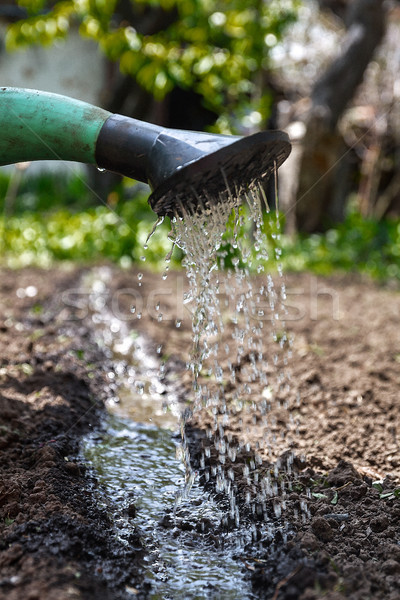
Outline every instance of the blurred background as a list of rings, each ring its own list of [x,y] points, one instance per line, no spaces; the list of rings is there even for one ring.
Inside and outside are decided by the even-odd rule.
[[[393,0],[70,0],[59,1],[21,0],[12,2],[0,1],[0,80],[2,85],[39,89],[72,96],[115,112],[170,127],[247,135],[261,129],[276,128],[287,130],[293,143],[292,155],[279,171],[279,203],[272,184],[267,191],[271,205],[279,208],[283,267],[294,270],[309,269],[322,274],[337,270],[358,271],[382,280],[400,280],[400,3]],[[74,163],[43,162],[0,167],[0,241],[4,263],[12,267],[36,264],[47,267],[56,260],[115,260],[124,268],[142,259],[144,242],[156,217],[147,206],[147,186]],[[169,248],[167,225],[159,230],[146,253],[147,265],[159,268]],[[178,265],[181,257],[176,251],[174,264]]]

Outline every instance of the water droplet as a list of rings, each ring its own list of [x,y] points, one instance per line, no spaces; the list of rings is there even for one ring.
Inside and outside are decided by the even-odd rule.
[[[148,248],[148,244],[151,238],[154,234],[157,228],[163,223],[164,219],[164,217],[162,216],[157,219],[157,220],[154,224],[152,229],[147,237],[144,245],[144,249],[146,249]]]
[[[102,172],[101,173],[106,171],[106,169],[101,167],[97,167],[98,172]]]
[[[175,322],[175,324],[176,328],[180,328],[182,323],[182,320],[178,319]]]
[[[36,287],[32,285],[29,285],[25,290],[26,296],[31,298],[36,296],[38,292],[38,291]]]
[[[114,321],[110,324],[110,328],[111,332],[116,333],[117,333],[120,331],[121,325],[118,321]]]
[[[193,299],[193,297],[192,292],[185,292],[183,295],[183,304],[186,304],[192,301]]]
[[[139,381],[138,380],[135,384],[135,386],[136,390],[139,395],[143,395],[144,391],[144,387],[145,387],[143,382]]]

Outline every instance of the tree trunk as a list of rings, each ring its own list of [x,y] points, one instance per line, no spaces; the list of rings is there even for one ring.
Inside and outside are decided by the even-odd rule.
[[[343,41],[341,52],[315,84],[311,94],[311,107],[302,119],[305,125],[305,134],[302,140],[299,155],[298,179],[296,196],[291,198],[292,208],[295,212],[297,230],[311,232],[323,230],[334,220],[340,220],[344,213],[346,195],[343,178],[345,173],[351,166],[348,160],[350,154],[336,128],[337,123],[362,80],[367,67],[383,37],[385,31],[386,11],[382,0],[356,0],[349,4],[347,15],[347,32]]]

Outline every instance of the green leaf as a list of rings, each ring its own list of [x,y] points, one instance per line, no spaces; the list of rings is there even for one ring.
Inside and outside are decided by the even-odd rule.
[[[383,487],[381,482],[379,481],[377,481],[372,483],[372,487],[376,489],[380,492],[383,492]]]
[[[256,0],[138,0],[130,3],[130,23],[125,15],[122,20],[116,0],[69,0],[52,3],[52,8],[46,11],[47,3],[43,0],[20,0],[20,5],[27,8],[29,16],[10,25],[7,32],[7,49],[12,50],[34,44],[50,45],[58,38],[67,36],[72,21],[80,23],[80,35],[94,39],[109,59],[118,63],[122,72],[128,74],[160,101],[176,85],[190,88],[202,96],[205,105],[229,122],[232,129],[247,130],[246,113],[261,110],[256,104],[266,91],[259,89],[262,73],[268,66],[268,58],[272,47],[281,39],[285,29],[295,19],[300,2],[295,0],[261,2]],[[148,34],[140,33],[143,19],[151,20],[151,15],[157,15],[157,32]],[[264,122],[269,114],[269,102],[260,113]]]
[[[380,494],[380,499],[389,499],[400,498],[400,488],[396,488],[398,489],[388,491]]]
[[[316,492],[313,492],[311,493],[312,497],[313,497],[317,499],[325,499],[328,497],[325,494]]]

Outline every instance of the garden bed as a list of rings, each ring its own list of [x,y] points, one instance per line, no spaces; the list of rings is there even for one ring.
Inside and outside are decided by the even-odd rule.
[[[399,599],[398,582],[400,575],[400,444],[398,426],[400,419],[400,335],[398,329],[400,314],[400,295],[396,289],[377,287],[356,277],[320,279],[306,274],[287,276],[287,330],[293,334],[290,395],[299,427],[289,446],[302,460],[297,463],[298,473],[282,519],[275,516],[277,533],[285,522],[285,536],[277,534],[274,540],[258,540],[246,549],[245,568],[252,579],[255,597],[274,599]],[[113,367],[95,342],[87,295],[77,288],[81,271],[27,269],[19,271],[1,270],[0,291],[0,422],[2,459],[0,469],[1,550],[0,555],[0,598],[15,599],[119,598],[148,597],[149,591],[143,583],[142,560],[144,552],[133,520],[131,538],[124,542],[115,538],[109,516],[95,501],[96,482],[79,459],[80,437],[100,426],[106,396],[113,394],[107,374]],[[191,317],[181,301],[186,284],[184,273],[171,273],[164,282],[159,274],[146,273],[139,280],[136,272],[111,268],[110,286],[104,291],[104,300],[130,328],[145,335],[151,350],[165,362],[165,372],[184,401],[190,395],[191,377],[184,367],[191,347]],[[261,419],[249,412],[241,424],[230,419],[230,433],[241,443],[255,448],[264,433]],[[208,416],[200,413],[193,417],[191,447],[194,464],[198,460]],[[263,469],[289,449],[287,439],[276,440],[273,457],[264,455]],[[305,521],[298,502],[308,493],[309,519]],[[209,466],[197,465],[201,478]],[[132,314],[132,303],[142,307]],[[159,300],[161,309],[153,310]]]

